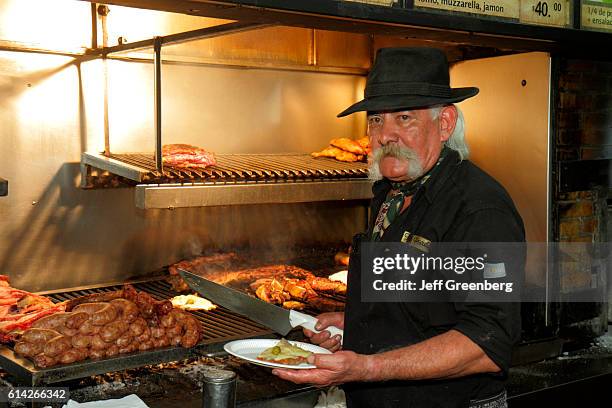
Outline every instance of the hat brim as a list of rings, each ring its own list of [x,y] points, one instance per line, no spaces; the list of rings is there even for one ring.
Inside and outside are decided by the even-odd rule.
[[[422,108],[430,106],[459,102],[478,94],[479,89],[475,87],[467,87],[463,88],[455,88],[451,89],[451,96],[445,98],[428,96],[412,95],[393,95],[373,97],[362,100],[356,103],[337,115],[337,117],[343,117],[356,112],[363,111],[390,111],[394,110]]]

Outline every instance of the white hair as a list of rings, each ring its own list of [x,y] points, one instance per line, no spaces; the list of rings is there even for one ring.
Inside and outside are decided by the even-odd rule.
[[[466,141],[465,140],[465,121],[464,116],[461,110],[458,106],[454,105],[457,111],[458,115],[455,127],[451,135],[445,144],[449,148],[458,152],[461,161],[469,157],[469,149]],[[430,108],[431,116],[434,120],[438,118],[443,106],[438,106]]]

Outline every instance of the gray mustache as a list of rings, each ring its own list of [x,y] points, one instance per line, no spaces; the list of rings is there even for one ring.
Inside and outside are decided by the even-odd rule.
[[[415,179],[422,175],[423,171],[417,155],[415,151],[409,148],[400,146],[393,144],[385,145],[373,151],[371,155],[368,156],[369,172],[369,176],[370,180],[375,181],[382,179],[382,175],[380,172],[379,163],[382,158],[388,156],[408,160],[409,164],[409,167],[407,171],[407,176],[411,179]]]
[[[416,152],[409,148],[400,146],[393,144],[389,144],[381,147],[373,152],[372,157],[372,161],[377,164],[383,157],[388,156],[399,158],[403,158],[409,160],[414,160],[418,159]]]

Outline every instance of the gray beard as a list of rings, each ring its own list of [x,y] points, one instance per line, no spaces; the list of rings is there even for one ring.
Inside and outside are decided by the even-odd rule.
[[[371,155],[368,157],[369,173],[369,179],[372,181],[377,181],[382,179],[383,177],[380,171],[380,162],[384,157],[389,156],[407,160],[408,164],[408,168],[406,174],[408,181],[414,180],[424,174],[424,172],[417,155],[413,150],[405,147],[401,147],[395,144],[389,144],[373,151]]]

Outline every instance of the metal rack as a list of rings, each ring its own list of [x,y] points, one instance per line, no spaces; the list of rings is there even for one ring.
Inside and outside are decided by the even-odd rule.
[[[192,348],[168,347],[119,355],[115,357],[98,360],[89,359],[81,362],[65,365],[60,365],[40,370],[28,359],[19,356],[9,347],[0,345],[0,366],[23,383],[30,385],[48,384],[147,365],[174,361],[222,351],[223,344],[232,340],[251,337],[269,336],[272,332],[247,318],[220,307],[210,311],[190,311],[200,321],[203,330],[200,342]],[[121,289],[122,284],[105,284],[92,286],[59,290],[39,293],[46,296],[56,303],[95,293],[109,292]],[[147,292],[157,300],[168,299],[177,295],[162,278],[131,283],[139,291]]]
[[[136,188],[135,199],[137,207],[142,209],[245,204],[305,202],[319,201],[366,199],[371,196],[371,186],[367,178],[367,167],[365,163],[342,163],[332,159],[315,159],[303,154],[265,155],[216,155],[218,165],[203,169],[182,169],[174,167],[165,167],[162,160],[162,133],[161,56],[162,46],[241,32],[271,26],[271,23],[255,23],[234,22],[211,27],[131,43],[91,50],[88,56],[105,58],[112,54],[152,47],[154,52],[154,106],[155,150],[153,156],[146,154],[113,154],[110,148],[107,111],[108,101],[105,96],[105,150],[102,154],[87,152],[82,154],[82,174],[85,179],[88,165],[140,183]]]

